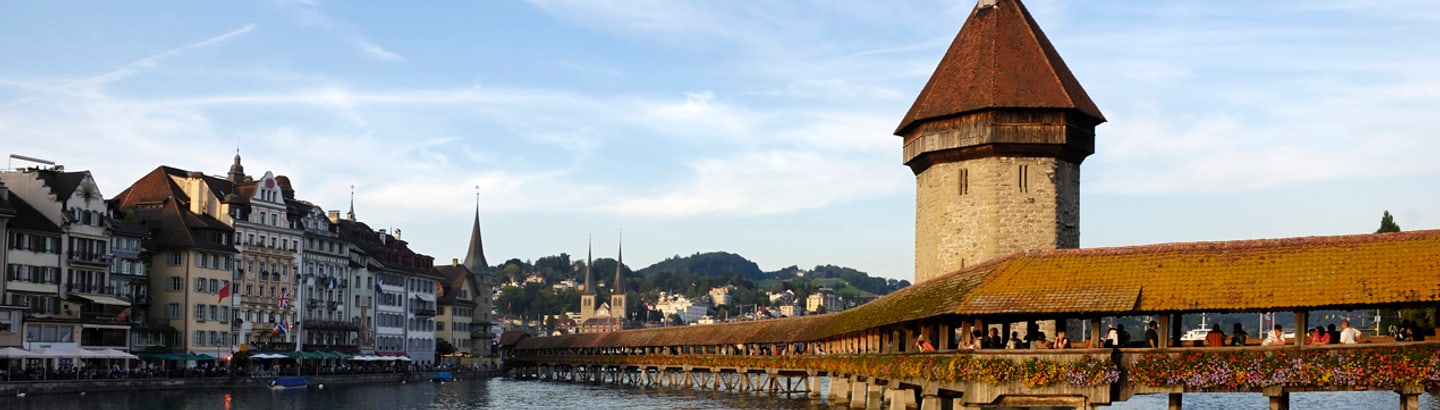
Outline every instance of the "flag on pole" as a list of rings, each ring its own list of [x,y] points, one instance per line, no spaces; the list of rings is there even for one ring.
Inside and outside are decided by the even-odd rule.
[[[331,277],[330,284],[330,289],[334,289],[339,287],[339,279],[335,277]]]
[[[288,329],[289,327],[285,320],[282,320],[277,323],[275,328],[272,332],[272,334],[288,335]]]
[[[221,302],[231,294],[231,281],[227,280],[223,286],[219,291],[219,300],[216,302]]]
[[[115,320],[117,322],[125,322],[130,314],[131,308],[127,308],[122,311],[116,315]]]
[[[278,305],[280,309],[284,309],[288,307],[290,298],[288,290],[283,290],[279,296]]]
[[[377,280],[374,285],[375,289],[375,293],[377,297],[383,294],[383,290],[381,285],[379,281]]]

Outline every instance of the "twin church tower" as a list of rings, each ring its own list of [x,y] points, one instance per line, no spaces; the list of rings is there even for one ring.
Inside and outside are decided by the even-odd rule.
[[[1078,248],[1080,163],[1094,151],[1095,127],[1106,120],[1019,0],[980,0],[894,134],[903,138],[903,161],[916,174],[916,225],[915,276],[916,284],[994,258],[1029,249]]]

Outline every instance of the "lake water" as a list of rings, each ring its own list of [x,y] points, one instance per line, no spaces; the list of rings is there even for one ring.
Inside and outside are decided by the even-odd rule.
[[[48,395],[0,398],[0,410],[36,409],[55,410],[78,409],[180,409],[211,410],[252,409],[380,409],[393,410],[498,408],[503,409],[559,408],[612,409],[829,409],[825,400],[809,398],[803,394],[771,395],[766,393],[686,390],[666,388],[579,384],[495,378],[448,383],[374,384],[331,387],[301,391],[271,391],[267,389],[146,391]],[[1387,392],[1292,394],[1292,409],[1398,409],[1399,395]],[[1264,409],[1269,407],[1266,398],[1258,394],[1187,394],[1184,398],[1185,409]],[[1140,396],[1108,408],[1115,409],[1164,409],[1167,403],[1165,396]],[[1440,400],[1422,394],[1421,409],[1440,410]]]

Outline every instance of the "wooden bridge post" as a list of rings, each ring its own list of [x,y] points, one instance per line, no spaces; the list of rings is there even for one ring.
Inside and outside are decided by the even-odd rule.
[[[881,410],[883,406],[883,391],[886,386],[879,383],[876,380],[872,379],[866,383],[866,392],[865,409],[870,410]]]
[[[865,409],[867,401],[866,402],[868,388],[867,386],[867,382],[860,381],[858,377],[852,377],[850,400],[850,409]]]
[[[821,397],[821,382],[818,371],[812,370],[807,370],[807,384],[808,396],[813,397]]]
[[[1269,410],[1289,410],[1290,406],[1289,393],[1284,386],[1269,386],[1262,389],[1262,394],[1269,398]]]
[[[1159,338],[1157,347],[1162,350],[1167,350],[1171,340],[1171,314],[1163,314],[1158,316],[1158,334]],[[1172,403],[1178,400],[1174,398],[1172,394]],[[1178,408],[1173,405],[1172,408]]]
[[[1296,322],[1295,338],[1294,342],[1295,346],[1302,346],[1306,344],[1307,340],[1306,336],[1308,328],[1308,311],[1295,311],[1295,324]]]
[[[850,380],[848,377],[838,376],[834,373],[828,374],[829,386],[829,391],[827,395],[827,400],[829,400],[832,406],[838,406],[843,407],[849,405]]]
[[[942,410],[944,404],[938,393],[938,386],[933,383],[926,383],[921,389],[921,402],[919,405],[919,410]]]
[[[1091,320],[1089,332],[1090,334],[1089,342],[1090,340],[1089,348],[1098,348],[1103,346],[1101,328],[1101,317],[1096,317]]]
[[[937,350],[953,350],[958,347],[958,343],[954,343],[954,329],[950,323],[941,323],[936,325],[936,334],[935,341]]]
[[[1168,410],[1182,410],[1182,393],[1168,393]]]

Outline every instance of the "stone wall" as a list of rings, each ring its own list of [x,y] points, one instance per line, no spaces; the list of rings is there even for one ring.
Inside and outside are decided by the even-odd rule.
[[[1037,157],[988,157],[961,161],[935,164],[916,177],[916,283],[994,258],[1029,249],[1076,248],[1079,244],[1079,165],[1054,158]]]

